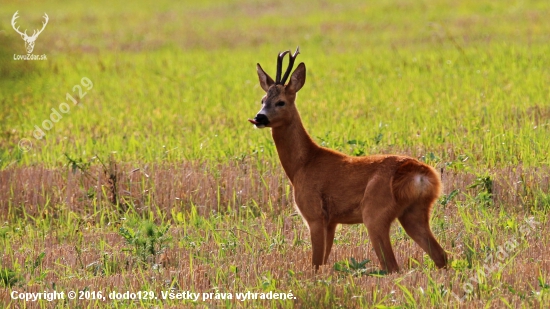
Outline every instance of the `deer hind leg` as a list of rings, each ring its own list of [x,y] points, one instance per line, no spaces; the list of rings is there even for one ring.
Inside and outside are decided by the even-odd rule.
[[[363,223],[366,225],[370,239],[376,254],[380,262],[382,268],[390,273],[400,271],[392,248],[390,237],[390,229],[392,222],[396,219],[398,210],[392,197],[391,191],[384,185],[384,181],[382,178],[381,181],[371,181],[365,191],[363,199],[361,202],[362,208]]]
[[[372,216],[372,212],[367,218],[364,218],[364,222],[367,228],[370,239],[376,254],[380,262],[382,268],[390,273],[400,271],[391,245],[390,236],[390,230],[391,224],[395,217],[391,218],[391,216]]]
[[[410,207],[398,218],[401,224],[407,233],[431,258],[435,263],[438,268],[444,268],[447,264],[447,256],[444,250],[436,240],[429,226],[429,208],[430,203],[423,203],[421,204],[415,204]]]

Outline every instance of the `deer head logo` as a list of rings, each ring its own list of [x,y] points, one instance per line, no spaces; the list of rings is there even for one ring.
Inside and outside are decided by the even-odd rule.
[[[33,34],[29,37],[26,33],[27,29],[23,32],[19,31],[19,27],[16,28],[16,19],[19,18],[18,13],[18,11],[16,11],[12,18],[11,23],[12,26],[15,31],[20,34],[24,41],[25,41],[25,46],[28,54],[32,53],[33,49],[34,49],[35,41],[38,36],[44,29],[48,22],[49,18],[47,14],[46,14],[42,17],[46,20],[43,23],[42,29],[38,30],[33,30]]]

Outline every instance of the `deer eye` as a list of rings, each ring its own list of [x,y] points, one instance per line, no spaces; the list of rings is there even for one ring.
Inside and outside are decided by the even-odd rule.
[[[285,102],[284,101],[280,101],[275,104],[275,105],[279,107],[286,105],[285,104]]]

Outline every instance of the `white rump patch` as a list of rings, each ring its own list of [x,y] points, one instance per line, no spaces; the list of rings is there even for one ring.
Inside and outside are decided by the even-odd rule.
[[[426,188],[429,185],[427,180],[425,178],[424,180],[424,175],[418,174],[414,176],[415,187],[420,191],[418,192],[423,192]]]

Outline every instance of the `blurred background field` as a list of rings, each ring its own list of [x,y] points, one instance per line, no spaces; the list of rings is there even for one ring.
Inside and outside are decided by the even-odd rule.
[[[275,71],[275,53],[300,45],[302,52],[300,58],[308,67],[308,81],[297,100],[306,125],[317,141],[351,154],[398,151],[420,156],[430,153],[448,162],[464,156],[484,167],[505,164],[526,164],[530,166],[548,162],[547,154],[550,146],[547,139],[549,60],[550,23],[546,20],[550,7],[545,1],[459,1],[402,1],[284,2],[251,1],[178,3],[157,1],[151,6],[138,2],[127,4],[107,2],[75,3],[45,1],[33,3],[13,2],[3,4],[0,9],[1,69],[0,102],[2,109],[0,164],[57,164],[65,153],[84,158],[116,152],[117,158],[124,161],[226,160],[262,151],[264,160],[277,160],[268,131],[255,132],[245,120],[257,113],[262,92],[257,82],[255,65],[258,61],[270,72]],[[80,81],[83,76],[95,83],[93,89],[39,141],[32,137],[34,126],[42,124]],[[14,61],[12,54],[22,54],[24,43],[10,26],[11,16],[17,9],[20,13],[19,25],[30,29],[40,27],[44,11],[50,15],[49,24],[37,40],[34,54],[47,54],[48,61]],[[17,145],[23,137],[32,141],[32,151],[21,156]]]
[[[549,180],[550,56],[550,1],[411,1],[401,0],[379,1],[139,1],[3,1],[0,7],[0,215],[1,268],[0,298],[8,309],[24,304],[10,299],[12,289],[32,291],[77,288],[81,290],[191,290],[198,292],[294,291],[297,301],[211,302],[183,302],[184,306],[333,308],[374,307],[382,308],[449,307],[544,307],[550,300],[548,217],[550,210]],[[358,261],[375,258],[363,225],[339,227],[330,263],[318,275],[311,273],[308,231],[291,206],[291,188],[281,168],[269,130],[254,130],[247,120],[257,113],[263,93],[257,82],[256,62],[273,75],[277,52],[301,46],[298,60],[307,63],[307,80],[296,101],[306,127],[317,143],[353,155],[403,152],[442,170],[445,190],[433,213],[432,224],[435,234],[452,258],[450,269],[440,272],[396,223],[391,232],[402,273],[377,277],[377,263],[349,263],[351,256]],[[18,10],[20,30],[40,28],[44,12],[49,15],[49,23],[37,39],[34,54],[47,56],[48,61],[15,61],[13,56],[26,53],[24,43],[9,23]],[[512,238],[519,244],[502,262],[503,268],[488,274],[486,259]],[[66,101],[71,109],[40,139],[33,138],[33,131]],[[40,302],[36,306],[142,307],[137,302]],[[81,99],[74,88],[85,76],[94,84]],[[153,301],[151,306],[180,307],[181,301]],[[520,228],[535,220],[539,224],[528,236]],[[75,106],[67,98],[67,92],[79,101]]]

